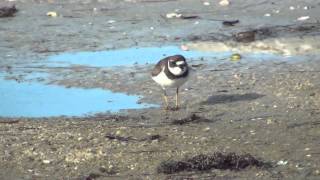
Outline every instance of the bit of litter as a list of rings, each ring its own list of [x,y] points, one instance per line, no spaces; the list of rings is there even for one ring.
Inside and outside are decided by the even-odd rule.
[[[281,160],[277,162],[277,165],[285,165],[289,162],[287,161],[285,161]]]
[[[307,16],[303,16],[296,19],[299,21],[304,21],[309,19],[311,17]]]
[[[48,11],[46,15],[52,17],[57,17],[58,16],[57,12],[51,11],[49,11],[49,13]]]
[[[272,16],[270,15],[272,14],[267,13],[263,16],[268,17]]]
[[[218,3],[222,6],[227,6],[231,3],[227,0],[223,0]]]
[[[179,18],[183,15],[182,14],[176,13],[169,13],[165,15],[167,16],[166,17],[170,19],[171,18]]]
[[[288,8],[291,10],[295,10],[295,7],[291,6]]]
[[[306,6],[302,9],[307,10],[310,8],[307,6]]]

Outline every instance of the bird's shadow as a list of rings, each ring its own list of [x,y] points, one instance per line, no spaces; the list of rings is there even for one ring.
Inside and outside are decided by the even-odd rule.
[[[257,99],[262,97],[265,95],[254,93],[248,93],[246,94],[237,94],[219,95],[213,95],[209,97],[208,98],[207,100],[202,102],[201,104],[207,105],[211,105],[227,103],[235,102],[240,101],[248,101]]]

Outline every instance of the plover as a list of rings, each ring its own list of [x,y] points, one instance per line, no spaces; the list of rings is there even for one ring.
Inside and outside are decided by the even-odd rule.
[[[189,74],[189,70],[188,65],[185,58],[181,55],[173,55],[175,56],[170,56],[163,59],[158,62],[153,69],[151,73],[152,77],[152,79],[162,87],[164,100],[166,105],[165,109],[169,109],[168,99],[167,96],[166,89],[169,88],[176,88],[176,104],[175,109],[179,109],[179,88],[187,81]]]

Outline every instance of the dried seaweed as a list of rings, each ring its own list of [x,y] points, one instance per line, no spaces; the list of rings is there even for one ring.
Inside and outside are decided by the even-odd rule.
[[[7,17],[13,17],[16,12],[18,11],[16,7],[15,6],[14,4],[13,6],[9,7],[8,6],[0,7],[0,18]]]
[[[182,119],[174,120],[171,122],[171,124],[176,125],[181,125],[191,123],[207,122],[211,122],[210,120],[196,115],[197,114],[193,114],[187,117]]]
[[[263,168],[270,167],[270,164],[257,159],[253,156],[249,154],[239,155],[235,153],[229,153],[225,154],[217,152],[210,155],[206,155],[202,154],[195,156],[191,158],[180,161],[176,161],[172,160],[161,162],[157,169],[157,173],[163,173],[168,174],[177,173],[183,171],[206,171],[211,169],[232,170],[240,170],[244,169],[248,167],[256,167]]]

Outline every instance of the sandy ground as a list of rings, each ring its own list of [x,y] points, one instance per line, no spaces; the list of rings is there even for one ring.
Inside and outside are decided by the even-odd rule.
[[[210,1],[210,6],[204,6],[202,1],[181,0],[157,1],[115,1],[94,0],[44,1],[40,0],[28,1],[20,0],[15,2],[19,11],[14,18],[0,18],[0,70],[10,72],[19,80],[23,80],[20,73],[44,71],[50,73],[49,83],[75,87],[99,87],[127,93],[143,95],[143,102],[160,103],[160,91],[148,74],[153,65],[137,66],[121,69],[78,67],[51,69],[34,69],[22,68],[33,64],[44,62],[47,56],[62,52],[93,51],[138,46],[178,45],[185,44],[192,49],[227,51],[232,50],[243,54],[254,51],[270,52],[282,55],[294,55],[294,60],[288,61],[272,58],[267,61],[250,61],[245,58],[236,63],[228,60],[218,61],[214,58],[189,60],[196,72],[182,90],[182,108],[178,111],[165,112],[159,108],[125,111],[116,115],[106,114],[80,118],[68,118],[10,119],[0,118],[0,179],[258,179],[320,179],[319,126],[320,108],[319,28],[318,20],[320,4],[315,0],[270,2],[266,1],[232,1],[229,7],[220,7],[217,1]],[[204,172],[184,172],[168,175],[155,171],[160,163],[169,159],[179,160],[201,154],[209,154],[214,152],[235,152],[240,154],[249,153],[273,165],[268,169],[250,168],[238,171],[212,169]],[[256,30],[257,36],[255,41],[251,43],[234,42],[233,34],[249,30]],[[196,15],[200,17],[195,19],[167,19],[164,15],[176,11],[186,16]],[[236,20],[241,22],[231,27],[224,27],[219,20]],[[45,16],[48,11],[58,11],[58,17],[54,18]],[[296,21],[300,16],[310,16],[307,21]],[[111,136],[122,137],[118,140],[107,138]],[[290,5],[296,9],[290,10]]]

